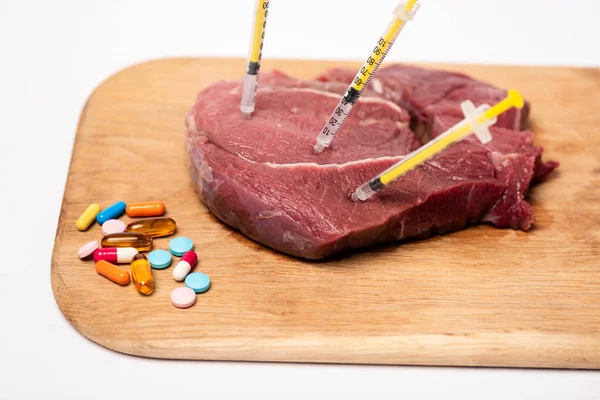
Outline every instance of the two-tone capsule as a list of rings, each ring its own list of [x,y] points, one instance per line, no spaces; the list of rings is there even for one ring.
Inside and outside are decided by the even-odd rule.
[[[126,207],[126,202],[120,201],[112,205],[99,212],[96,217],[97,223],[102,224],[111,219],[116,219],[125,213]]]
[[[121,248],[114,247],[110,248],[99,248],[94,251],[93,257],[95,262],[102,260],[112,263],[120,264],[129,263],[132,261],[134,256],[138,254],[138,250],[132,247],[125,247]]]
[[[173,234],[176,230],[177,225],[173,219],[169,218],[159,218],[155,219],[147,219],[133,222],[128,225],[126,230],[129,232],[143,233],[153,238],[167,236]]]
[[[197,262],[197,254],[193,251],[189,251],[184,253],[180,260],[174,269],[172,274],[174,279],[177,281],[183,281]]]
[[[148,260],[144,254],[138,253],[134,257],[131,263],[131,273],[134,284],[138,291],[144,295],[148,295],[152,293],[154,288],[154,283],[150,264]]]
[[[76,227],[81,231],[87,230],[96,219],[97,215],[100,213],[101,209],[100,205],[94,203],[89,206],[81,215],[76,222]]]
[[[165,204],[161,201],[154,201],[150,202],[146,202],[134,203],[127,204],[126,212],[129,217],[150,217],[161,216],[165,214],[166,210]]]
[[[96,264],[95,268],[97,273],[118,284],[123,286],[128,284],[130,281],[130,275],[128,271],[123,270],[115,265],[109,262],[104,260],[99,260]]]
[[[129,247],[135,248],[139,251],[149,251],[152,247],[152,238],[144,233],[128,232],[117,233],[104,236],[101,241],[101,246],[104,248],[110,248],[114,247],[118,248]]]

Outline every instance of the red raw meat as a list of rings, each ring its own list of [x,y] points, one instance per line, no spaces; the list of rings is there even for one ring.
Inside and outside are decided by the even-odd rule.
[[[524,126],[528,112],[511,112],[491,128],[493,140],[484,146],[472,136],[452,146],[390,185],[365,202],[353,202],[347,197],[361,184],[402,158],[421,144],[409,126],[410,119],[424,137],[433,137],[460,120],[460,102],[472,96],[474,103],[487,102],[491,104],[504,97],[505,92],[460,74],[401,66],[391,66],[380,71],[356,106],[331,146],[318,156],[312,152],[316,136],[354,75],[346,70],[329,71],[317,80],[298,80],[277,71],[262,74],[255,112],[250,120],[245,120],[239,110],[242,80],[217,82],[200,93],[186,120],[186,140],[190,161],[190,169],[199,197],[220,220],[258,242],[284,253],[308,259],[320,259],[342,251],[410,238],[419,238],[460,230],[470,223],[489,222],[498,227],[528,230],[533,222],[533,211],[524,197],[533,181],[544,179],[559,163],[541,161],[542,148],[533,146],[531,132],[505,129]]]

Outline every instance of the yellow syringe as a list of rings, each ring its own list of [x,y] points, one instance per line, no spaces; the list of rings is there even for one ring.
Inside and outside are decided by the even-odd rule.
[[[519,109],[524,106],[524,100],[518,91],[510,89],[506,98],[490,108],[488,104],[483,104],[476,108],[470,100],[465,101],[461,103],[461,108],[465,116],[463,120],[426,144],[406,156],[400,161],[362,185],[358,187],[351,197],[353,201],[366,200],[389,184],[453,144],[474,133],[483,144],[487,143],[492,139],[488,128],[497,122],[497,116],[514,107]]]
[[[384,34],[380,38],[366,61],[358,72],[350,86],[336,107],[318,136],[314,148],[315,153],[321,153],[325,148],[329,146],[347,118],[355,104],[379,67],[407,22],[413,19],[420,6],[417,0],[406,0],[406,2],[401,2],[394,11],[394,15]]]
[[[258,85],[260,65],[264,40],[269,1],[267,0],[257,0],[254,17],[254,23],[252,27],[252,31],[249,54],[246,69],[246,73],[243,84],[243,88],[240,109],[246,118],[250,118],[251,114],[254,112]]]

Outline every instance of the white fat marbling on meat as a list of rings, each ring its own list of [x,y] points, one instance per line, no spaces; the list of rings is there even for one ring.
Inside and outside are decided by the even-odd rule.
[[[358,125],[362,128],[362,127],[366,127],[374,125],[379,123],[381,121],[374,119],[363,119],[365,120],[360,120]]]
[[[312,93],[340,100],[340,95],[335,93],[322,91],[310,88],[271,88],[267,87],[259,90],[259,92],[276,92],[286,91],[297,92]],[[382,98],[376,97],[361,97],[357,102],[364,103],[370,103],[379,104],[388,107],[392,109],[399,114],[408,115],[408,112],[400,107],[396,104],[388,100]],[[231,94],[237,94],[236,92]]]
[[[239,95],[241,94],[242,86],[241,84],[236,86],[231,90],[230,89],[229,94],[235,95]]]
[[[304,167],[316,167],[329,168],[334,167],[339,168],[343,168],[347,166],[356,165],[378,161],[393,161],[397,162],[403,159],[407,155],[399,156],[387,156],[348,161],[349,162],[338,164],[319,164],[312,162],[286,163],[282,164],[269,162],[257,162],[246,157],[240,154],[235,154],[240,158],[249,163],[254,164],[263,165],[267,167],[274,168],[287,168]]]
[[[376,93],[381,94],[383,93],[383,86],[381,82],[381,81],[376,78],[374,78],[373,80],[372,78],[371,84],[373,89]]]
[[[515,161],[519,154],[515,153],[503,154],[495,151],[490,154],[490,158],[495,167],[498,171],[502,171],[504,168],[508,168],[511,164],[511,160]]]
[[[319,164],[312,162],[288,163],[284,164],[272,163],[271,162],[259,163],[253,162],[245,158],[240,156],[242,158],[247,161],[251,162],[255,164],[261,164],[271,168],[292,168],[305,166],[306,167],[314,167],[329,168],[331,167],[342,168],[353,165],[357,165],[361,164],[368,163],[375,161],[393,161],[397,162],[403,159],[406,156],[388,156],[349,161],[345,163],[337,164]]]
[[[280,217],[285,215],[282,211],[278,210],[276,211],[263,211],[256,215],[255,218],[258,219],[267,219],[276,217]]]
[[[468,179],[464,177],[462,177],[456,176],[452,176],[452,181],[464,181]]]
[[[191,114],[187,116],[186,121],[186,126],[189,132],[197,134],[198,133],[196,124],[195,119],[195,114]]]
[[[406,220],[404,218],[401,222],[401,228],[399,238],[403,238],[404,237],[405,225]]]

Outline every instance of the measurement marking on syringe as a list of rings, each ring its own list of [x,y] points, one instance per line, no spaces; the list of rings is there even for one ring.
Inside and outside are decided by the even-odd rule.
[[[319,153],[329,146],[347,119],[352,109],[385,58],[397,37],[402,30],[406,21],[411,20],[418,9],[420,5],[414,0],[407,0],[406,4],[400,4],[394,12],[395,15],[383,36],[381,36],[366,61],[362,66],[354,78],[346,92],[341,99],[319,134],[314,148],[315,152]]]

